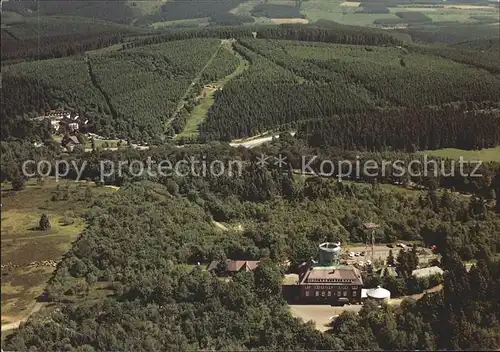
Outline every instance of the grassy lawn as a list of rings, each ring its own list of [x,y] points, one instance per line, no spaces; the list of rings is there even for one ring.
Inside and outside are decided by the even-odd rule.
[[[121,142],[121,147],[125,147],[127,146],[127,142],[126,141],[114,140],[108,140],[94,139],[94,143],[96,148],[114,148],[118,147],[118,143]],[[92,148],[92,143],[90,139],[91,138],[88,138],[85,144],[85,148]]]
[[[2,198],[1,219],[1,247],[2,281],[1,285],[2,323],[6,323],[18,320],[32,308],[37,297],[42,293],[47,281],[51,276],[54,269],[53,265],[41,265],[42,261],[59,261],[62,255],[68,251],[72,243],[85,227],[83,216],[93,200],[114,191],[109,188],[98,188],[93,184],[84,182],[62,181],[57,183],[55,179],[47,178],[41,183],[34,180],[28,181],[24,190],[14,192],[8,182],[1,185]],[[39,220],[42,212],[48,216],[51,226],[49,230],[43,231],[38,229]],[[57,195],[61,195],[60,200],[56,200]],[[67,191],[68,197],[63,196]],[[36,261],[36,265],[29,264]]]
[[[463,150],[452,148],[448,148],[430,151],[425,151],[421,154],[426,154],[434,156],[459,160],[461,155],[465,160],[480,160],[484,162],[492,161],[496,162],[500,162],[500,146],[494,148],[490,148],[479,150]]]

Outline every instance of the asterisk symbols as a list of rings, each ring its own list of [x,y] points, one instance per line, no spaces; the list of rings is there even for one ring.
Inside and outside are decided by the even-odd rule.
[[[267,166],[269,157],[268,157],[264,154],[259,155],[261,156],[257,156],[257,166],[262,167],[263,167]]]
[[[287,157],[279,153],[278,157],[272,157],[273,161],[273,164],[278,167],[281,168],[287,165]],[[262,167],[264,167],[270,164],[269,158],[270,159],[272,158],[263,154],[259,155],[261,156],[257,156],[257,166]]]
[[[278,157],[273,158],[277,161],[275,161],[275,165],[281,168],[287,165],[287,157],[282,155],[283,154],[279,154]]]

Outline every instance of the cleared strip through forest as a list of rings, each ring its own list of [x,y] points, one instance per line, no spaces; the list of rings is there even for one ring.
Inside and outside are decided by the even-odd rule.
[[[235,71],[216,82],[212,82],[205,85],[197,99],[199,101],[191,113],[182,132],[177,135],[177,138],[197,136],[199,124],[207,117],[208,112],[215,102],[214,96],[218,89],[220,89],[226,84],[234,78],[240,75],[248,69],[250,62],[234,50],[231,41],[226,41],[221,44],[224,49],[229,51],[238,58],[239,64]]]
[[[89,56],[85,56],[85,60],[87,65],[90,79],[94,87],[101,93],[105,100],[109,110],[110,111],[113,118],[116,119],[118,115],[116,111],[111,103],[111,100],[107,93],[104,91],[98,83],[94,73],[93,73],[91,64]]]
[[[179,113],[187,102],[187,99],[190,95],[192,90],[200,80],[204,71],[210,65],[221,49],[223,44],[222,39],[218,48],[210,58],[205,65],[198,73],[194,78],[184,94],[180,100],[176,109],[170,118],[166,121],[166,127],[172,123],[178,116]]]

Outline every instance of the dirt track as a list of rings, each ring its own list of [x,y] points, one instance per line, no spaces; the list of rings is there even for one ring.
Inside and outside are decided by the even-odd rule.
[[[37,302],[34,306],[26,316],[16,321],[10,323],[4,324],[2,324],[1,329],[2,332],[11,330],[16,329],[18,328],[21,323],[26,322],[31,315],[37,312],[42,308],[43,304],[44,303]]]

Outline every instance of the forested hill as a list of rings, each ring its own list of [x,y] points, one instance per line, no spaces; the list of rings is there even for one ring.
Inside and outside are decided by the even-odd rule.
[[[79,112],[90,120],[90,129],[107,137],[160,143],[165,134],[171,133],[162,121],[171,119],[179,101],[203,67],[214,72],[214,78],[221,79],[237,70],[235,52],[248,63],[247,67],[226,83],[223,89],[214,93],[214,99],[199,127],[200,140],[226,140],[257,135],[272,130],[301,128],[304,121],[313,136],[322,119],[331,124],[339,116],[344,116],[343,121],[368,121],[370,116],[378,116],[377,123],[368,124],[393,132],[391,136],[363,134],[364,138],[355,137],[337,140],[344,146],[383,149],[389,147],[407,150],[448,147],[455,147],[471,149],[495,146],[500,140],[498,129],[499,65],[493,50],[480,51],[451,47],[433,47],[404,44],[392,36],[350,27],[342,27],[343,31],[299,25],[252,27],[218,27],[195,30],[169,31],[160,35],[131,38],[107,52],[93,54],[89,60],[77,55],[71,57],[7,66],[4,70],[4,115],[8,119],[2,134],[3,139],[33,135],[34,128],[19,129],[17,120],[58,108]],[[447,132],[440,128],[434,130],[435,136],[423,138],[431,121],[433,126],[444,120],[451,121],[444,126],[455,126]],[[221,43],[219,38],[234,38],[230,51],[223,50],[213,58]],[[348,136],[355,130],[342,122],[336,128],[339,135]],[[124,94],[122,87],[137,87],[149,94]],[[177,134],[183,129],[187,116],[171,124]],[[317,143],[324,144],[333,137],[324,135],[332,128],[324,128]],[[71,64],[79,74],[77,80],[66,80]],[[464,139],[460,132],[471,128],[481,131]],[[476,124],[471,123],[476,110],[481,119],[475,118]],[[179,53],[175,54],[167,48],[179,48]],[[400,142],[402,136],[409,136],[406,142]],[[463,118],[453,118],[453,111]],[[196,86],[194,94],[203,88]]]
[[[58,0],[39,0],[37,1],[8,1],[2,2],[2,7],[3,11],[11,11],[28,17],[62,15],[84,17],[95,19],[104,20],[117,23],[129,24],[141,13],[136,9],[130,7],[126,0],[102,0],[98,1],[90,0],[78,0],[74,1]]]
[[[124,184],[117,193],[104,200],[97,200],[87,217],[89,225],[59,266],[47,289],[47,296],[53,305],[30,320],[4,342],[5,350],[28,350],[35,347],[41,350],[93,351],[112,350],[137,351],[162,350],[252,350],[256,349],[301,350],[385,350],[491,349],[499,346],[498,301],[496,294],[500,284],[500,264],[489,251],[498,244],[498,216],[477,199],[467,200],[444,192],[435,204],[427,198],[361,185],[344,185],[320,178],[294,180],[292,176],[259,167],[251,163],[242,178],[167,178]],[[278,265],[287,257],[296,265],[314,254],[318,243],[331,236],[358,241],[363,237],[362,219],[368,216],[384,226],[384,232],[377,233],[378,240],[383,241],[402,235],[439,244],[446,270],[444,291],[428,295],[419,301],[406,301],[399,307],[367,303],[358,315],[344,312],[326,333],[317,332],[311,323],[306,324],[292,317],[281,296],[282,271]],[[253,272],[241,272],[230,280],[221,280],[195,264],[225,257],[236,259],[260,259],[262,264]],[[212,159],[246,153],[225,147],[203,148]],[[222,231],[213,225],[212,219],[243,224],[245,231]],[[477,258],[478,262],[468,274],[459,256],[469,259]],[[187,152],[197,153],[195,148],[169,152],[180,156]],[[166,150],[158,150],[159,155],[165,155]]]

